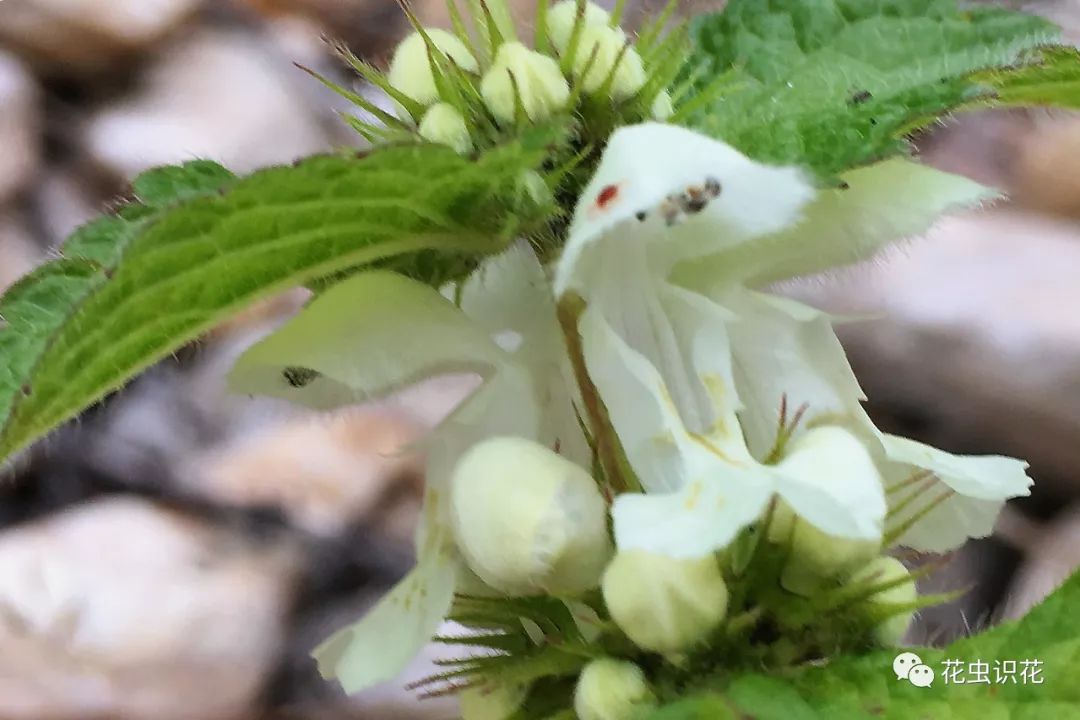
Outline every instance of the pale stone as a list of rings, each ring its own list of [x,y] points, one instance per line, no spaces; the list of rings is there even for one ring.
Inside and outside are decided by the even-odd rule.
[[[246,507],[271,506],[280,508],[297,526],[319,536],[334,536],[364,517],[374,520],[384,515],[407,528],[405,534],[410,535],[415,527],[415,507],[406,497],[420,498],[422,469],[408,444],[419,438],[418,428],[384,411],[357,409],[324,418],[304,416],[248,434],[196,456],[181,472],[181,480],[190,488],[222,504]],[[403,500],[409,511],[407,520],[386,512]]]
[[[253,37],[207,30],[162,53],[140,90],[120,104],[108,107],[91,119],[84,135],[89,154],[102,166],[125,179],[151,167],[199,158],[216,160],[235,172],[244,173],[263,166],[288,163],[326,149],[326,136],[314,109],[306,101],[305,84],[314,81]]]
[[[40,94],[33,79],[18,60],[9,54],[0,51],[0,204],[10,199],[12,195],[26,187],[37,171],[41,160],[41,132],[43,124],[40,105]],[[0,15],[0,26],[4,21]]]
[[[0,716],[10,720],[81,719],[91,717],[122,717],[131,720],[216,720],[235,717],[252,707],[279,652],[300,555],[282,545],[260,550],[221,530],[129,497],[94,502],[0,535],[0,645]]]
[[[0,293],[22,276],[31,271],[39,259],[40,254],[30,235],[22,225],[12,217],[0,215]]]
[[[200,6],[203,0],[17,0],[13,2],[0,2],[0,38],[31,58],[54,69],[62,67],[65,71],[78,73],[101,70],[115,63],[135,51],[151,45],[180,24]]]
[[[1069,508],[1045,527],[1030,526],[1026,536],[1025,559],[1015,575],[1005,598],[1005,605],[1001,614],[1003,619],[1007,620],[1020,618],[1072,576],[1080,566],[1080,505]]]

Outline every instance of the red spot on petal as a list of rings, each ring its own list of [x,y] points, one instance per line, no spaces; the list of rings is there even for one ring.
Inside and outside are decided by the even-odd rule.
[[[614,201],[616,200],[619,194],[619,185],[609,185],[603,188],[597,197],[596,205],[599,209],[604,210]]]

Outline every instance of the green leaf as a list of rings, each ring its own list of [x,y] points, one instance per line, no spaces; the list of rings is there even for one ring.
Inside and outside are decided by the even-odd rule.
[[[517,228],[507,223],[518,217],[507,204],[520,201],[516,192],[523,174],[541,165],[554,134],[543,130],[471,161],[435,144],[387,147],[362,155],[321,156],[236,179],[218,166],[204,162],[150,172],[132,184],[140,200],[79,230],[63,248],[63,258],[47,264],[13,286],[0,300],[0,462],[124,383],[129,378],[257,299],[337,273],[376,263],[436,283],[468,271],[482,255],[499,251]]]
[[[945,649],[914,649],[924,663],[935,670],[936,677],[931,687],[921,688],[897,679],[891,668],[898,650],[877,650],[861,656],[841,658],[785,676],[744,675],[728,681],[697,699],[681,701],[652,716],[649,720],[689,720],[697,715],[671,713],[678,706],[694,707],[694,702],[716,702],[720,692],[729,706],[741,713],[738,717],[753,717],[759,720],[923,720],[1005,720],[1066,720],[1080,717],[1080,619],[1080,573],[1019,621],[1003,624],[987,632],[961,640]],[[945,682],[944,670],[947,659],[963,662],[967,681],[971,663],[986,663],[991,684]],[[997,683],[994,673],[995,662],[1017,661],[1016,683]],[[1024,660],[1040,660],[1040,683],[1023,682],[1020,673]]]
[[[1041,51],[1035,61],[1022,67],[989,71],[973,76],[973,80],[993,90],[993,95],[984,104],[996,106],[1053,106],[1080,109],[1080,50],[1072,47],[1052,47]]]
[[[1057,98],[1062,91],[1045,85],[1076,80],[1077,57],[1032,52],[1057,38],[1057,27],[1041,18],[996,8],[980,7],[960,9],[954,0],[745,0],[731,0],[724,12],[698,18],[691,29],[696,48],[688,65],[695,77],[723,79],[720,89],[698,86],[704,97],[685,101],[690,115],[680,119],[762,161],[803,165],[826,177],[905,151],[904,136],[953,110],[1011,92],[1016,101],[1023,101],[1020,88],[1009,90],[1015,78],[1032,77],[1027,65],[1052,58],[1054,74],[1042,74],[1041,98]],[[978,82],[988,70],[998,72],[987,85]]]

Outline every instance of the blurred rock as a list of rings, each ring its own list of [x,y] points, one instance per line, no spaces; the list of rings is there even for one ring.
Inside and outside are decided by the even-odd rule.
[[[18,0],[0,3],[0,38],[50,70],[81,74],[103,70],[133,53],[156,42],[196,10],[203,0]]]
[[[0,716],[12,720],[123,718],[127,720],[228,720],[250,710],[280,649],[299,555],[281,544],[259,549],[232,535],[185,516],[162,510],[139,500],[118,498],[99,501],[0,535],[0,639],[5,651],[0,658]]]
[[[306,105],[302,83],[312,82],[286,60],[272,52],[254,36],[206,30],[167,50],[150,70],[139,92],[121,103],[104,109],[90,121],[85,135],[86,149],[94,160],[117,175],[127,179],[148,168],[198,158],[213,159],[240,173],[268,165],[285,163],[326,149],[326,136],[314,109]]]
[[[107,207],[106,198],[95,193],[95,184],[90,182],[72,168],[57,166],[47,169],[37,186],[33,200],[35,217],[43,233],[46,246],[56,248],[77,228],[95,218]]]
[[[327,604],[298,623],[293,639],[295,647],[293,675],[302,678],[287,707],[292,711],[288,716],[316,720],[335,718],[354,720],[448,720],[458,717],[456,698],[451,696],[420,699],[421,691],[405,689],[407,685],[444,672],[436,662],[461,657],[462,647],[434,643],[428,644],[397,678],[348,697],[337,683],[323,679],[316,673],[310,658],[311,651],[335,632],[361,619],[381,598],[382,592],[358,593],[345,601]],[[444,635],[464,635],[461,626],[447,621],[438,632]]]
[[[1010,195],[1020,204],[1039,211],[1071,217],[1080,218],[1080,113],[1040,117],[1017,141],[1016,155],[1010,178]]]
[[[1015,619],[1023,616],[1033,607],[1056,589],[1080,567],[1080,506],[1072,506],[1036,533],[1030,533],[1026,559],[1017,572],[1006,596],[1006,603],[1001,614],[1003,620]]]
[[[395,505],[405,504],[407,517],[393,534],[404,532],[407,540],[415,527],[417,503],[422,494],[422,467],[406,445],[419,437],[418,427],[383,411],[357,409],[322,418],[304,417],[238,438],[232,442],[197,455],[181,472],[181,480],[189,489],[220,504],[243,507],[277,506],[298,527],[321,537],[336,536],[353,523],[368,518],[375,523],[394,518],[381,516]]]
[[[12,217],[0,214],[0,293],[20,277],[31,270],[39,259],[39,251],[30,235],[22,225]]]
[[[43,120],[41,113],[39,91],[34,81],[22,65],[14,56],[0,52],[0,149],[0,204],[4,203],[16,192],[22,189],[31,181],[39,166],[41,153]],[[3,24],[2,14],[3,6],[0,6],[0,24]]]
[[[989,212],[944,220],[927,237],[890,253],[871,265],[836,273],[827,282],[817,281],[801,285],[795,294],[837,313],[867,313],[872,319],[841,325],[841,335],[872,404],[912,425],[903,429],[955,451],[1011,454],[1031,461],[1039,493],[1055,490],[1073,494],[1080,490],[1080,443],[1080,317],[1080,225],[1006,211]]]

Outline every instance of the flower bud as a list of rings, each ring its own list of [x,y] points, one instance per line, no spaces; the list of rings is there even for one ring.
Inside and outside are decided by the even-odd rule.
[[[453,471],[450,490],[450,509],[458,546],[473,572],[487,585],[512,597],[541,594],[574,595],[596,587],[613,550],[607,527],[606,505],[593,478],[583,469],[541,445],[519,438],[504,437],[485,440],[467,451]]]
[[[603,596],[612,619],[635,644],[644,649],[664,654],[672,654],[685,650],[702,641],[721,624],[727,612],[728,592],[718,563],[712,554],[701,558],[679,559],[639,550],[625,550],[618,553],[605,572],[602,585]]]
[[[827,490],[835,497],[848,496],[847,502],[858,506],[858,512],[873,517],[884,518],[885,503],[880,473],[867,449],[853,434],[839,427],[827,426],[810,430],[793,443],[777,467],[778,471],[822,490]],[[782,573],[781,583],[789,591],[808,596],[834,578],[867,562],[880,552],[880,526],[869,525],[861,538],[840,537],[826,532],[803,518],[797,517],[792,507],[784,502],[778,502],[769,529],[769,540],[775,543],[789,544],[790,557]],[[841,507],[836,512],[846,512]]]
[[[446,145],[463,154],[472,150],[473,144],[464,118],[458,110],[448,103],[438,103],[430,108],[425,114],[421,121],[419,128],[419,134],[428,141]]]
[[[603,658],[589,663],[583,670],[578,681],[574,698],[574,710],[579,720],[635,720],[646,717],[657,705],[656,698],[649,686],[642,670],[634,663],[607,658]]]
[[[781,585],[790,592],[802,595],[810,595],[821,588],[826,582],[876,556],[880,551],[880,542],[836,537],[823,532],[813,525],[797,517],[786,503],[780,502],[776,507],[769,529],[769,539],[780,544],[790,541],[790,555],[781,575]]]
[[[569,86],[562,74],[558,64],[553,58],[531,50],[519,42],[511,42],[500,46],[493,65],[481,82],[481,93],[488,108],[499,121],[508,124],[514,122],[518,96],[527,117],[534,122],[546,119],[556,112],[566,107],[570,96]]]
[[[883,555],[871,561],[852,575],[848,581],[852,584],[865,584],[876,586],[896,584],[875,594],[867,601],[872,611],[889,613],[889,606],[910,606],[917,601],[917,590],[914,582],[905,566],[897,559]],[[874,630],[874,638],[883,647],[894,647],[898,645],[906,633],[913,617],[914,611],[909,608],[891,615],[879,623]]]
[[[521,684],[489,683],[471,688],[459,693],[459,707],[462,720],[506,720],[515,714],[524,703],[528,693],[528,687]]]
[[[577,21],[577,0],[562,0],[551,7],[547,16],[547,25],[548,35],[556,49],[562,54],[567,50]],[[585,2],[582,28],[596,25],[601,26],[608,25],[610,21],[610,14],[599,6],[591,2]]]
[[[666,91],[661,91],[655,98],[650,111],[653,119],[661,122],[666,121],[672,117],[675,111],[670,94]]]
[[[436,102],[439,98],[426,43],[422,35],[416,31],[397,46],[388,74],[388,80],[393,87],[423,105],[429,105]],[[431,28],[425,30],[433,45],[466,72],[475,73],[479,71],[478,63],[466,45],[455,35],[444,30]]]
[[[592,25],[581,31],[579,43],[574,56],[572,72],[575,79],[582,84],[586,92],[594,93],[603,87],[613,72],[614,76],[610,87],[611,98],[619,102],[635,94],[645,85],[647,78],[642,58],[633,47],[624,49],[628,41],[622,30],[604,25]]]

